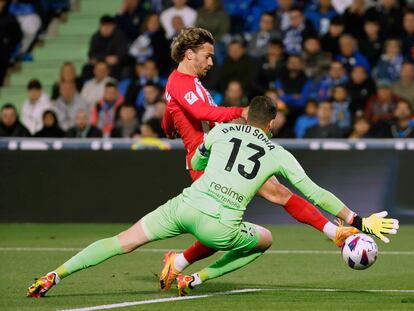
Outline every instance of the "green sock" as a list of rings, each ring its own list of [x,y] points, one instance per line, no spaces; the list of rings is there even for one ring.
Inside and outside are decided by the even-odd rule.
[[[257,251],[242,252],[240,251],[229,251],[212,264],[198,273],[202,282],[219,277],[223,275],[239,269],[244,266],[250,263],[263,254],[263,252]]]
[[[99,240],[91,244],[78,253],[67,261],[62,265],[55,270],[58,275],[60,279],[62,279],[73,273],[78,271],[98,264],[114,256],[119,255],[124,253],[124,252],[117,236],[111,238],[103,239]]]

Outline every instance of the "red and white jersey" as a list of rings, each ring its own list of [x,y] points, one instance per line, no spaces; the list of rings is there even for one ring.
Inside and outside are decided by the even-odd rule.
[[[204,134],[210,130],[216,122],[224,122],[233,120],[241,117],[243,109],[238,107],[217,107],[208,91],[203,86],[196,76],[185,74],[174,70],[170,75],[168,79],[164,96],[167,104],[162,123],[163,129],[167,135],[172,136],[176,130],[180,134],[187,152],[187,165],[191,170],[191,158],[195,150],[204,140]]]

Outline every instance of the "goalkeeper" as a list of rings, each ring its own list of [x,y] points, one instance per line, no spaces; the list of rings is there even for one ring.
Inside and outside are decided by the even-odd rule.
[[[272,244],[272,234],[265,228],[242,220],[245,208],[263,184],[273,175],[281,175],[308,198],[322,206],[331,205],[342,208],[344,204],[332,194],[313,183],[293,156],[280,146],[273,144],[267,136],[276,113],[276,108],[269,97],[259,96],[252,99],[247,119],[248,125],[222,124],[214,127],[192,158],[192,167],[198,170],[205,169],[205,174],[179,195],[145,216],[130,228],[113,237],[96,241],[74,256],[55,270],[37,280],[27,291],[28,297],[41,297],[54,285],[64,278],[75,272],[98,264],[114,256],[130,252],[149,242],[173,237],[185,233],[190,233],[207,246],[215,249],[228,251],[214,263],[201,271],[190,276],[182,276],[177,277],[179,295],[186,295],[194,287],[206,281],[236,270],[250,263],[264,253]],[[383,219],[375,214],[366,219],[355,218],[354,222],[360,222],[360,228],[379,236],[383,233],[396,234],[398,227],[398,221],[393,219]]]

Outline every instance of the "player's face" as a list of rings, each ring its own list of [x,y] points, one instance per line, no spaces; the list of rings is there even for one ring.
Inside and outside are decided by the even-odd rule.
[[[211,68],[213,65],[214,48],[212,44],[208,43],[204,43],[202,47],[195,53],[193,53],[193,57],[192,57],[191,61],[194,67],[196,73],[198,77],[204,77]]]
[[[88,122],[88,117],[85,111],[79,111],[76,116],[76,125],[79,129],[83,129],[87,126]]]

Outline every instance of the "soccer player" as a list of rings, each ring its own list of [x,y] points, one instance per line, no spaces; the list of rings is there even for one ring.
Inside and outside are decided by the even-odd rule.
[[[213,128],[191,159],[192,167],[196,170],[205,169],[205,173],[196,181],[179,195],[145,216],[130,228],[113,237],[96,241],[81,251],[55,270],[42,277],[28,288],[27,297],[41,297],[55,284],[72,273],[98,264],[114,256],[130,252],[149,242],[173,237],[185,233],[190,233],[207,246],[214,249],[228,251],[215,262],[194,275],[178,277],[180,295],[188,294],[189,290],[206,281],[236,270],[250,263],[264,253],[272,244],[271,232],[262,227],[242,220],[247,205],[265,182],[273,175],[281,175],[306,196],[322,205],[330,203],[342,208],[344,204],[329,192],[321,188],[311,181],[294,157],[286,150],[270,141],[268,137],[271,125],[277,112],[276,108],[270,98],[262,96],[253,99],[247,116],[248,125],[221,124]],[[385,233],[396,234],[399,223],[393,219],[385,220],[375,214],[370,217],[362,220],[362,227],[378,235]]]
[[[168,137],[172,138],[179,134],[183,141],[187,154],[187,167],[193,181],[197,180],[203,173],[203,170],[194,170],[190,161],[197,148],[202,142],[207,132],[218,122],[227,122],[237,118],[246,117],[247,108],[231,107],[217,107],[208,91],[204,88],[199,79],[205,76],[209,69],[213,66],[214,40],[210,32],[201,28],[189,28],[183,30],[174,40],[172,44],[171,55],[173,59],[178,65],[177,69],[172,72],[166,85],[165,98],[167,106],[162,125]],[[279,183],[276,178],[272,177],[258,190],[258,195],[275,204],[283,206],[287,212],[297,220],[310,225],[322,232],[340,246],[346,237],[356,232],[352,228],[342,227],[337,227],[319,212],[317,208]],[[194,262],[214,254],[216,250],[198,241],[182,253],[166,252],[164,259],[164,266],[160,275],[160,288],[165,291],[169,289],[179,273]],[[329,204],[323,204],[321,207],[331,214],[351,224],[356,215],[346,207]]]

